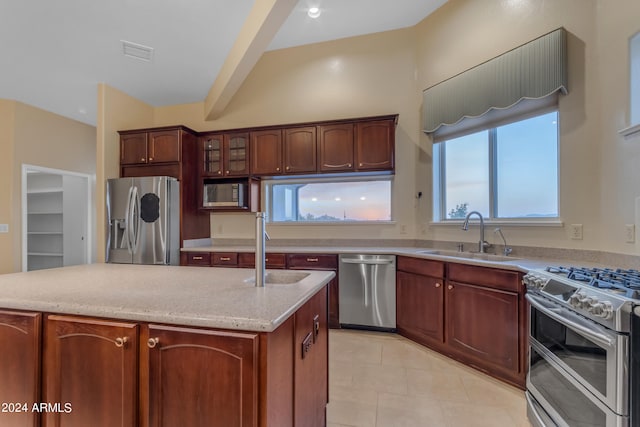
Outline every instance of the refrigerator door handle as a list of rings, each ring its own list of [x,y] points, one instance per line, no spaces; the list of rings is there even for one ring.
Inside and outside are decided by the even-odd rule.
[[[134,187],[129,187],[127,199],[126,213],[125,220],[125,227],[126,245],[128,253],[131,254],[133,253],[132,248],[133,244],[132,237],[133,218],[132,217],[132,201],[133,191]]]
[[[138,189],[138,187],[133,187],[132,201],[133,203],[131,215],[133,244],[132,250],[133,255],[138,252],[140,237],[140,200]]]

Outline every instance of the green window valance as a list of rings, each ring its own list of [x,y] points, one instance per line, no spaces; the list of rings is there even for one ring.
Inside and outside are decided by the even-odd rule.
[[[432,135],[435,142],[468,133],[492,123],[502,122],[515,115],[520,116],[530,111],[537,111],[557,104],[558,93],[567,94],[567,69],[566,30],[560,28],[446,80],[423,91],[423,131]]]

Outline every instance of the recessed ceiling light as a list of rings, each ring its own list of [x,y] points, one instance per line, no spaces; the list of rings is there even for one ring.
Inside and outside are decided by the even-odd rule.
[[[341,198],[340,197],[336,197],[335,200],[336,201],[341,201]]]
[[[153,54],[153,48],[124,40],[121,40],[123,48],[123,55],[146,61],[151,61]]]
[[[316,7],[310,7],[308,11],[308,16],[314,19],[319,17],[321,13],[321,12],[320,8]]]

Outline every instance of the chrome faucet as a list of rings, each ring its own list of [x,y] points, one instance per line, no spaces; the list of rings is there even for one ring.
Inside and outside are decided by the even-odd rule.
[[[494,233],[499,233],[504,243],[503,255],[506,256],[510,255],[512,251],[512,248],[508,246],[506,240],[502,231],[499,227],[494,230]]]
[[[479,252],[484,254],[486,248],[490,247],[489,243],[485,241],[484,234],[484,220],[482,215],[477,211],[473,211],[468,213],[466,217],[463,225],[461,230],[467,231],[469,226],[469,220],[470,216],[475,214],[479,217],[480,221],[480,231]]]
[[[256,234],[255,267],[255,287],[264,287],[266,274],[265,267],[265,240],[271,240],[265,228],[265,222],[266,214],[263,212],[256,212]]]

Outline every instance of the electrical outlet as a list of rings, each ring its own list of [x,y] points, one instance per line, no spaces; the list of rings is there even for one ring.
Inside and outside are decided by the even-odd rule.
[[[0,224],[0,233],[8,233],[9,231],[9,225],[7,224]]]
[[[223,234],[223,226],[222,224],[218,224],[216,228],[217,233],[215,233],[219,235]]]
[[[626,224],[625,227],[625,241],[628,243],[634,243],[635,241],[635,225],[633,224]]]
[[[400,234],[407,234],[407,228],[405,224],[401,224],[400,227]]]
[[[583,225],[581,224],[571,224],[570,227],[570,238],[574,240],[582,240],[583,238]]]

